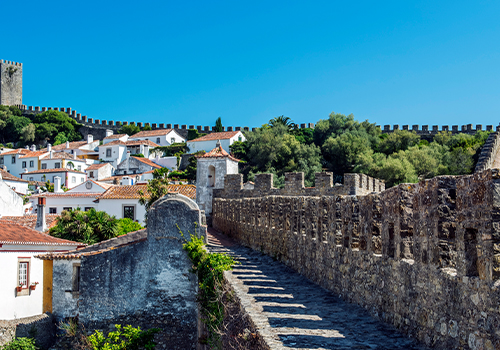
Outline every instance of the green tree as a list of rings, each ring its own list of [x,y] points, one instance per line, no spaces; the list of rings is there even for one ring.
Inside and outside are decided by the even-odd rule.
[[[29,142],[33,142],[35,139],[35,131],[36,129],[34,124],[32,123],[30,123],[23,128],[22,129],[20,135],[20,139],[26,144]]]
[[[215,123],[215,127],[214,131],[217,132],[222,132],[224,130],[223,127],[221,119],[221,117],[218,117]]]
[[[138,223],[129,218],[123,218],[117,220],[117,236],[120,236],[126,234],[130,232],[134,232],[142,229],[145,228]]]
[[[142,131],[148,131],[152,130],[151,126],[148,124],[149,125],[145,125],[141,130]]]
[[[405,151],[410,147],[419,144],[420,136],[414,131],[398,130],[388,134],[383,134],[384,137],[382,137],[380,143],[379,142],[378,147],[379,151],[388,155],[392,154],[401,150]]]
[[[129,124],[128,125],[124,125],[119,129],[118,133],[121,134],[126,134],[130,136],[131,136],[139,132],[140,132],[140,128],[138,126]]]
[[[58,134],[63,132],[69,141],[78,141],[83,138],[82,134],[77,130],[82,126],[63,112],[53,110],[49,110],[39,114],[31,115],[30,117],[33,124],[35,124],[35,142],[41,142],[46,141],[54,144],[55,138]]]
[[[69,140],[64,132],[59,132],[54,139],[54,146],[57,145],[64,143]]]
[[[229,146],[231,153],[233,156],[239,159],[246,159],[248,145],[248,141],[235,141],[234,143]]]
[[[196,139],[206,135],[207,134],[201,133],[196,129],[189,129],[188,132],[188,138],[186,139],[191,140]]]
[[[288,117],[284,117],[286,116],[282,115],[269,120],[268,125],[271,127],[275,127],[279,125],[285,126],[290,131],[296,128],[297,127],[295,123]]]

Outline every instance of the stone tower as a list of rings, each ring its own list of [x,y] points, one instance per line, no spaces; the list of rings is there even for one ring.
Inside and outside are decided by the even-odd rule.
[[[0,60],[0,105],[22,105],[22,63],[15,62],[3,60]]]
[[[233,157],[222,148],[218,140],[216,147],[209,152],[197,157],[196,198],[196,202],[201,210],[204,210],[206,215],[210,215],[212,211],[212,207],[213,189],[224,189],[224,179],[226,174],[238,174],[238,164],[239,160]]]

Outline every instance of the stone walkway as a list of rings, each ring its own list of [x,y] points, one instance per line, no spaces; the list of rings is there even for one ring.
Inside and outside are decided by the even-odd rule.
[[[226,275],[242,305],[253,321],[260,334],[272,350],[283,349],[405,349],[425,349],[425,347],[399,333],[391,326],[372,318],[367,311],[355,305],[344,302],[330,292],[314,284],[291,269],[267,256],[237,244],[213,230],[209,229],[209,250],[213,252],[225,252],[230,254],[241,263]]]

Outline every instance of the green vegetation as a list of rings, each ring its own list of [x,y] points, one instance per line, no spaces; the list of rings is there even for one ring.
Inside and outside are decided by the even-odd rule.
[[[208,253],[204,246],[203,239],[192,235],[190,241],[183,245],[184,250],[186,250],[193,264],[192,272],[197,274],[199,282],[199,288],[198,301],[201,307],[202,316],[202,320],[206,325],[209,332],[209,336],[207,340],[211,348],[221,348],[220,340],[221,328],[224,316],[224,306],[222,302],[224,279],[223,272],[231,269],[236,263],[232,257],[226,254],[220,253]]]
[[[188,131],[188,135],[187,139],[190,140],[196,139],[206,135],[205,133],[201,133],[196,129],[189,129]]]
[[[245,181],[252,180],[255,174],[269,172],[274,174],[274,185],[281,188],[284,184],[284,173],[291,171],[304,171],[306,186],[312,186],[314,182],[314,173],[322,169],[334,173],[336,182],[340,182],[344,173],[359,172],[385,180],[388,187],[405,182],[417,182],[419,178],[429,178],[439,175],[457,175],[473,173],[480,151],[490,132],[482,131],[474,135],[462,134],[453,135],[449,132],[439,132],[430,143],[422,139],[413,131],[399,130],[389,134],[382,134],[380,129],[368,121],[359,122],[354,119],[353,115],[346,116],[341,114],[333,113],[326,119],[318,121],[314,130],[309,128],[297,129],[295,124],[287,117],[281,116],[272,119],[254,132],[245,132],[247,141],[234,143],[231,147],[232,154],[243,161],[240,168],[245,177]]]
[[[223,131],[223,127],[221,119],[221,117],[219,117],[216,119],[214,131],[217,132],[221,132]]]
[[[88,211],[81,211],[79,208],[74,210],[66,210],[61,213],[61,217],[58,220],[56,226],[50,229],[49,234],[55,237],[66,239],[87,244],[92,244],[134,231],[142,229],[141,225],[137,223],[131,223],[125,219],[117,219],[103,211],[97,211],[93,208]]]
[[[129,124],[128,125],[124,125],[119,129],[118,134],[126,134],[130,136],[139,132],[140,132],[140,128],[138,126]]]
[[[35,345],[35,340],[31,338],[21,337],[14,339],[1,347],[0,348],[2,350],[36,350],[40,349]]]
[[[47,180],[44,186],[41,186],[41,190],[45,192],[54,192],[54,183],[49,183],[51,182]],[[68,187],[67,189],[64,185],[61,185],[61,189],[65,192],[68,191]]]
[[[106,338],[103,333],[97,330],[87,338],[93,350],[125,350],[154,349],[156,344],[154,341],[154,335],[162,330],[155,328],[143,331],[139,327],[135,328],[130,325],[128,325],[122,328],[119,324],[115,324],[116,331],[110,332]]]

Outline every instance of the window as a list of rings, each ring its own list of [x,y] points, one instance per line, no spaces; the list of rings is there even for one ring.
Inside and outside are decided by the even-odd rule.
[[[94,175],[93,171],[90,171],[89,176],[89,177],[93,178],[94,176]]]
[[[35,178],[31,177],[30,176],[29,181],[34,181],[34,179]]]
[[[242,142],[240,141],[242,141],[242,137],[240,136],[238,137],[238,141]]]
[[[73,297],[77,297],[80,289],[80,263],[74,263],[73,266],[72,283],[72,287]],[[76,296],[75,294],[76,292]]]
[[[57,214],[57,208],[53,207],[50,207],[49,210],[49,214]]]
[[[208,187],[214,187],[215,183],[215,167],[211,165],[210,165],[208,169],[208,179],[207,184],[208,182]]]
[[[175,138],[171,138],[171,144],[175,143]]]
[[[34,167],[34,161],[30,161],[29,163],[29,167],[32,167],[30,168]]]
[[[77,168],[79,172],[80,171],[82,170],[82,166],[80,165],[79,164]]]
[[[106,157],[111,157],[112,155],[112,150],[111,148],[107,148],[106,151]]]
[[[135,218],[135,206],[124,206],[123,209],[123,218],[128,218],[132,220],[136,219]]]
[[[0,165],[3,165],[4,163],[4,157],[0,157]]]
[[[43,168],[41,169],[47,169],[47,164],[46,163],[42,163],[41,167]]]
[[[28,295],[29,295],[30,273],[30,265],[31,259],[29,258],[22,257],[18,258],[18,270],[17,287],[22,286],[21,292],[17,292],[17,296]]]
[[[160,144],[161,140],[160,142],[160,138],[159,136],[156,140],[156,143],[159,144]]]
[[[27,164],[27,162],[26,161],[22,161],[22,168],[26,168]]]
[[[84,178],[81,178],[81,183],[85,182],[84,181]]]
[[[84,211],[88,211],[92,209],[91,207],[86,207],[85,206]]]
[[[63,207],[63,211],[71,211],[72,209],[72,207]]]
[[[72,183],[76,183],[76,176],[72,176]]]
[[[55,164],[55,168],[60,168],[61,166],[59,162],[56,162]]]
[[[12,156],[11,159],[11,163],[14,164],[16,163],[16,159],[15,156]]]

